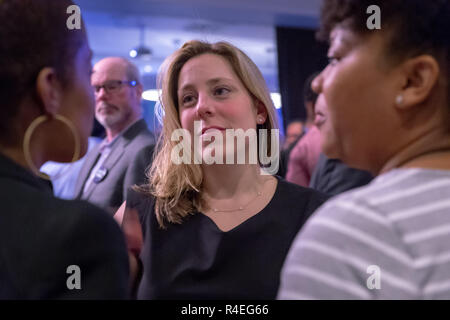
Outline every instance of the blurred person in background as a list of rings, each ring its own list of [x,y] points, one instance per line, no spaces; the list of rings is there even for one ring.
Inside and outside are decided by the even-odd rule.
[[[127,59],[119,57],[106,57],[94,65],[91,81],[95,95],[96,106],[95,110],[96,118],[105,129],[106,133],[105,139],[88,153],[76,183],[75,192],[78,198],[86,200],[101,207],[114,214],[125,199],[127,191],[132,185],[145,183],[145,170],[151,164],[155,142],[154,136],[149,130],[147,124],[142,116],[142,107],[141,103],[143,88],[142,81],[137,67]]]
[[[292,120],[286,128],[286,134],[283,146],[280,151],[280,164],[279,169],[277,173],[278,176],[285,178],[287,170],[289,156],[292,149],[305,133],[305,123],[300,120]]]
[[[319,158],[321,150],[320,133],[318,129],[314,124],[314,117],[317,100],[317,95],[311,88],[311,84],[317,73],[312,73],[305,82],[303,91],[304,95],[305,104],[307,111],[306,133],[297,141],[288,154],[282,155],[281,159],[287,159],[287,166],[286,180],[304,187],[308,187],[313,173]]]
[[[304,129],[305,124],[303,121],[299,120],[291,120],[286,128],[286,134],[284,144],[282,149],[286,150],[287,149],[291,148],[294,144],[304,133]]]

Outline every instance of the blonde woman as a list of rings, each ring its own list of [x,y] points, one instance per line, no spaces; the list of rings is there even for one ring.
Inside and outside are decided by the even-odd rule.
[[[261,165],[272,166],[261,155],[267,154],[274,163],[278,150],[272,134],[277,127],[273,104],[260,71],[244,53],[230,44],[222,42],[212,44],[191,40],[165,60],[158,81],[162,91],[162,104],[164,112],[163,132],[159,142],[159,150],[149,171],[149,184],[130,192],[126,205],[117,215],[118,219],[123,216],[123,228],[127,237],[133,269],[139,274],[137,297],[141,299],[245,299],[274,299],[278,288],[280,269],[293,238],[310,214],[325,200],[324,196],[312,190],[294,185],[274,176],[262,174]],[[228,138],[228,133],[239,130],[256,133],[258,161],[253,161],[255,150],[251,145],[256,139],[245,140],[245,164],[236,161],[243,149],[238,147],[226,148],[234,139]],[[183,162],[178,159],[181,139],[187,146],[183,151]],[[208,155],[220,161],[208,162]],[[259,134],[265,129],[270,132],[265,136]],[[198,148],[192,142],[199,138]],[[180,133],[188,133],[179,140]]]

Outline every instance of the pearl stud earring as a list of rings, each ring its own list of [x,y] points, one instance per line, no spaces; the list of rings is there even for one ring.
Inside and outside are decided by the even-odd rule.
[[[403,97],[400,93],[399,96],[398,94],[395,101],[397,105],[401,105],[403,102]]]

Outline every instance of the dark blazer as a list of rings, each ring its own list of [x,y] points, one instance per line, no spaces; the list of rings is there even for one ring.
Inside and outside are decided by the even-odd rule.
[[[318,162],[312,176],[309,187],[328,195],[329,196],[334,196],[343,192],[368,184],[373,178],[372,174],[367,171],[351,168],[338,159],[330,159],[323,154],[320,154]]]
[[[123,235],[117,223],[104,211],[84,201],[65,200],[54,198],[50,183],[35,176],[0,153],[0,299],[118,299],[127,298],[129,270],[128,255]],[[81,289],[69,289],[67,283],[74,271],[67,273],[67,268],[73,264],[80,268]]]
[[[98,145],[91,151],[87,154],[85,162],[80,172],[75,189],[75,195],[81,199],[86,200],[103,208],[113,215],[126,198],[127,190],[135,184],[144,184],[146,177],[146,169],[151,163],[154,149],[155,141],[154,135],[148,130],[145,120],[141,119],[135,123],[119,136],[106,160],[104,162],[102,167],[106,169],[106,175],[98,183],[94,182],[90,185],[86,193],[83,193],[84,186],[90,175],[91,171],[95,165],[100,155],[99,150],[101,145]]]

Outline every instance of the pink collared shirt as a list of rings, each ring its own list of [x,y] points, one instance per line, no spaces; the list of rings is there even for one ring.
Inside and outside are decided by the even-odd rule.
[[[321,150],[320,130],[316,126],[312,126],[310,130],[299,140],[292,150],[289,157],[288,166],[286,177],[286,181],[292,182],[305,187],[308,187],[313,172],[318,161]]]

